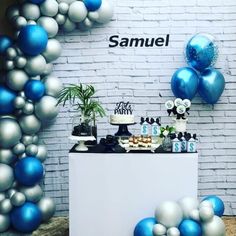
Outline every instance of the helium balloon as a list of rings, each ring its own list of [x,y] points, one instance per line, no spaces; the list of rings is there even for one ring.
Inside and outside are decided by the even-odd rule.
[[[28,202],[25,203],[25,204],[19,207],[14,208],[10,215],[11,223],[14,228],[19,231],[25,233],[29,233],[37,229],[41,222],[42,215],[39,209],[35,204]]]
[[[42,198],[43,194],[42,188],[38,185],[35,185],[31,187],[23,186],[21,186],[19,190],[25,195],[27,201],[36,203],[37,202]]]
[[[33,103],[29,102],[26,102],[26,103],[22,110],[24,114],[29,115],[31,115],[34,111],[34,107]]]
[[[202,236],[202,230],[200,224],[192,220],[183,220],[179,226],[179,231],[180,229],[181,236]]]
[[[26,198],[24,194],[20,192],[17,192],[13,194],[10,199],[12,205],[15,206],[20,206],[24,204],[26,200]]]
[[[189,197],[185,197],[183,198],[178,201],[179,205],[181,208],[183,212],[183,216],[185,219],[189,219],[190,218],[190,214],[194,209],[198,209],[199,203],[199,201],[195,198]]]
[[[157,225],[156,219],[154,218],[146,218],[142,220],[136,225],[134,232],[134,236],[153,236],[153,228],[156,223]]]
[[[97,20],[96,18],[96,22],[104,24],[104,23],[108,23],[111,19],[113,15],[113,7],[109,1],[107,0],[102,0],[102,4],[100,8],[96,11],[98,14],[99,16]]]
[[[46,0],[29,0],[29,2],[36,4],[40,4],[44,2]]]
[[[41,74],[43,74],[45,69],[46,69],[46,62],[45,58],[41,55],[39,55],[37,56],[28,58],[27,63],[25,67],[25,71],[31,76],[43,75]]]
[[[16,58],[17,54],[17,51],[14,49],[16,48],[10,47],[6,50],[6,57],[11,60]]]
[[[9,118],[1,118],[0,121],[0,147],[6,149],[11,148],[17,144],[21,138],[22,135],[20,127],[17,122],[16,120]]]
[[[20,68],[24,68],[27,62],[26,58],[22,56],[19,56],[15,59],[14,64],[16,67],[22,69]]]
[[[34,157],[25,157],[17,162],[14,171],[16,180],[21,184],[27,186],[32,186],[39,182],[43,176],[43,167],[40,161]]]
[[[45,197],[41,199],[38,203],[39,204],[37,204],[42,214],[42,217],[43,221],[47,221],[54,215],[56,208],[54,201],[51,198]]]
[[[57,100],[53,97],[49,96],[43,96],[40,101],[35,104],[35,113],[38,118],[43,121],[46,121],[54,119],[58,114]]]
[[[47,150],[45,145],[38,145],[38,152],[36,158],[40,160],[42,162],[44,162],[46,160],[47,156]]]
[[[30,56],[35,56],[39,54],[44,51],[47,45],[48,38],[47,33],[44,29],[44,28],[38,25],[28,25],[24,27],[23,27],[20,32],[17,40],[19,48],[26,54]]]
[[[212,207],[201,207],[199,210],[199,215],[202,222],[206,222],[212,220],[212,219],[214,216],[214,211]]]
[[[7,231],[10,226],[10,218],[9,216],[4,214],[0,214],[0,232],[4,232]]]
[[[78,1],[76,1],[72,3],[69,8],[68,15],[70,19],[73,22],[77,22],[75,23],[83,21],[86,17],[88,13],[87,9],[84,3],[85,2]]]
[[[220,217],[216,216],[215,215],[211,221],[208,221],[202,224],[202,232],[204,236],[224,236],[226,235],[226,231],[224,222],[223,221]]]
[[[63,25],[66,21],[66,16],[61,14],[57,14],[55,17],[56,22],[57,20],[58,25]]]
[[[7,78],[6,82],[7,82],[8,87],[12,89],[12,90],[19,91],[23,90],[24,87],[29,78],[28,75],[22,70],[16,69],[9,72],[8,73],[6,78]]]
[[[16,94],[12,91],[6,87],[0,85],[0,115],[3,115],[12,113],[14,110],[14,101],[16,97]]]
[[[23,97],[19,96],[15,98],[14,103],[14,107],[18,109],[20,109],[24,107],[25,105],[25,99]]]
[[[9,37],[5,35],[0,35],[0,55],[2,55],[6,53],[7,49],[11,47],[13,43],[12,39]]]
[[[21,117],[20,116],[19,123],[21,128],[24,133],[27,134],[31,135],[36,133],[40,130],[41,126],[41,122],[35,117],[37,116],[31,115],[25,115]]]
[[[221,73],[221,72],[215,69],[207,69],[203,71],[200,77],[200,81],[198,91],[200,95],[206,103],[210,104],[214,104],[218,101],[224,90],[225,86],[225,81],[224,77]]]
[[[40,6],[40,8],[42,15],[53,17],[58,13],[58,4],[56,0],[45,0]]]
[[[167,231],[166,227],[161,224],[155,224],[153,228],[153,234],[156,236],[161,236],[165,235]]]
[[[0,163],[6,164],[8,165],[12,163],[15,159],[16,158],[12,151],[9,149],[0,149]]]
[[[11,187],[14,180],[14,174],[12,169],[9,165],[5,164],[0,164],[0,192],[5,191]]]
[[[37,101],[41,99],[43,96],[45,92],[45,87],[43,83],[41,81],[37,80],[31,80],[27,82],[24,88],[24,91],[27,98],[33,101]]]
[[[175,202],[169,201],[165,201],[167,202],[164,202],[156,209],[155,214],[156,220],[161,224],[162,224],[168,228],[178,226],[181,221],[183,217],[183,213],[179,205]]]
[[[0,204],[0,213],[3,214],[8,214],[12,209],[12,205],[9,199],[5,199],[1,201]]]
[[[84,3],[86,7],[88,10],[89,11],[95,11],[99,9],[100,8],[102,4],[102,0],[84,0]]]
[[[60,92],[63,88],[63,86],[61,80],[55,77],[51,76],[47,76],[43,78],[43,80],[45,88],[45,92],[46,94],[54,97],[58,97],[60,93]]]
[[[48,35],[48,38],[52,38],[56,36],[58,32],[59,28],[57,22],[54,18],[45,16],[43,16],[38,19],[37,23],[45,29]]]
[[[21,15],[27,19],[28,20],[37,20],[40,16],[40,10],[38,5],[30,3],[24,3],[21,8]]]
[[[197,70],[201,71],[215,64],[218,54],[218,49],[212,36],[205,34],[197,34],[191,38],[187,44],[186,49],[186,56],[188,64],[190,65]]]
[[[20,155],[24,153],[25,151],[25,145],[22,143],[18,143],[18,144],[14,146],[13,151],[14,154],[16,155]]]
[[[66,32],[71,32],[76,28],[76,24],[73,22],[72,22],[68,17],[63,25],[62,24],[62,29]]]
[[[31,144],[26,147],[26,151],[25,152],[27,156],[36,156],[36,155],[38,151],[38,147],[36,145],[32,144]]]
[[[168,229],[167,232],[167,236],[180,236],[180,232],[178,228],[174,227],[172,227]]]
[[[176,97],[184,99],[187,99],[192,100],[196,94],[198,89],[199,82],[199,78],[196,72],[191,68],[188,67],[184,67],[177,70],[172,77],[171,84],[172,91]]]
[[[48,42],[47,46],[45,50],[42,55],[44,56],[47,62],[51,62],[57,59],[61,54],[62,49],[59,41],[55,39],[49,39]]]
[[[69,8],[69,4],[65,3],[67,2],[62,2],[60,3],[59,4],[59,12],[64,15],[68,13]]]
[[[223,201],[218,197],[213,195],[211,196],[209,196],[203,199],[203,201],[206,201],[211,202],[212,206],[213,206],[214,214],[220,217],[223,216],[225,208],[224,205]]]

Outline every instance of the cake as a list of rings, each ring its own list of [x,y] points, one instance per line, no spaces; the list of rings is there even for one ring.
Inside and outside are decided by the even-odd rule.
[[[120,102],[116,104],[116,107],[114,111],[114,114],[110,115],[110,123],[113,124],[133,124],[135,123],[134,119],[134,115],[132,113],[132,108],[129,102]]]

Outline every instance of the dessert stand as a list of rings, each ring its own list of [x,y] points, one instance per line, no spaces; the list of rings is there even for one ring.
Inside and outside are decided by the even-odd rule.
[[[88,151],[88,147],[85,144],[86,141],[93,141],[97,139],[93,136],[75,136],[71,135],[69,138],[69,139],[74,141],[78,141],[80,143],[76,146],[75,150],[80,152],[84,152]]]
[[[110,123],[110,124],[115,126],[119,126],[118,130],[115,134],[115,136],[125,137],[129,137],[132,136],[132,133],[129,132],[128,127],[130,125],[134,125],[137,123],[125,124],[120,124]]]

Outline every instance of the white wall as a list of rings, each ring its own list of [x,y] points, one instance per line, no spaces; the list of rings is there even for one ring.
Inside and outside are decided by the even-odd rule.
[[[55,65],[54,74],[62,79],[64,83],[89,83],[95,85],[98,91],[99,99],[108,110],[107,115],[113,112],[114,104],[121,100],[128,100],[134,104],[134,113],[138,122],[140,116],[161,116],[163,124],[172,123],[171,118],[167,117],[164,102],[173,97],[170,87],[170,79],[176,69],[186,65],[183,53],[185,43],[194,33],[205,32],[213,34],[218,41],[220,48],[219,58],[216,66],[224,74],[226,81],[226,89],[218,104],[214,106],[204,104],[199,97],[194,99],[189,120],[189,131],[198,133],[199,139],[199,196],[216,194],[223,198],[226,204],[226,215],[236,215],[236,82],[236,2],[232,0],[132,0],[115,0],[115,14],[112,22],[107,25],[94,27],[91,32],[83,33],[76,31],[68,35],[61,35],[59,39],[63,46],[63,52],[61,57]],[[72,145],[67,138],[71,131],[71,114],[68,108],[62,108],[58,118],[52,126],[44,130],[42,136],[49,149],[49,157],[46,163],[47,171],[45,181],[45,187],[46,195],[54,197],[58,205],[58,215],[68,215],[68,152]],[[141,48],[108,48],[108,40],[111,35],[118,34],[125,37],[152,37],[163,36],[170,33],[170,46],[166,48],[153,48],[149,49]],[[109,125],[106,118],[98,121],[99,137],[115,132],[115,128]],[[139,127],[138,125],[130,130],[138,133]]]

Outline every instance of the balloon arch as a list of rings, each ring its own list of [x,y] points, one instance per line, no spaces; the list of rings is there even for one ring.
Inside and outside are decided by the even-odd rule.
[[[88,30],[96,23],[106,23],[110,21],[113,15],[113,8],[108,0],[23,0],[18,4],[10,6],[6,12],[6,16],[15,29],[15,38],[11,39],[7,36],[0,36],[0,46],[1,68],[2,74],[0,80],[0,232],[6,232],[10,226],[19,231],[25,233],[34,231],[41,223],[49,220],[55,212],[55,205],[52,199],[43,196],[43,192],[39,184],[44,174],[43,163],[47,157],[46,146],[40,143],[38,136],[42,123],[55,118],[58,114],[57,103],[57,97],[62,87],[61,80],[51,75],[52,69],[52,62],[60,56],[62,50],[59,41],[55,38],[60,28],[66,32],[70,32],[77,28],[81,30]]]

